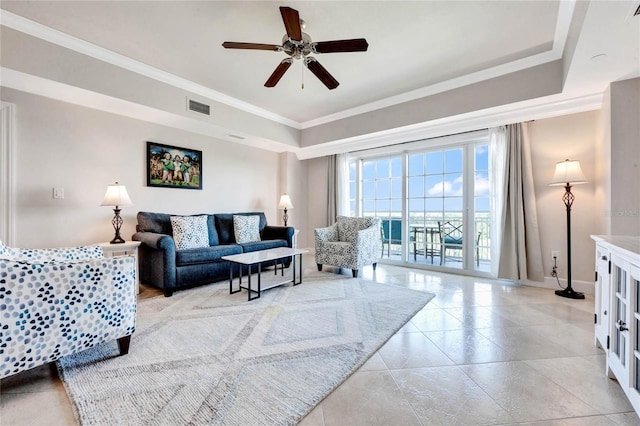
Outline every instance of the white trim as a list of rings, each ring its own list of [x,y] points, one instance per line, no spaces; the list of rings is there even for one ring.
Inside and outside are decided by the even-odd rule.
[[[332,141],[299,149],[297,152],[298,158],[302,160],[340,153],[373,148],[394,144],[432,138],[530,120],[540,119],[593,110],[601,108],[603,97],[602,92],[581,97],[567,99],[562,95],[557,95],[458,115],[430,121]]]
[[[49,27],[3,9],[0,15],[0,24],[13,29],[72,50],[88,56],[184,90],[270,120],[285,125],[300,129],[300,124],[295,121],[248,103],[175,75],[143,63]]]
[[[229,135],[229,130],[215,124],[139,104],[44,78],[28,74],[8,68],[0,66],[0,74],[2,78],[2,86],[20,91],[50,98],[127,117],[217,138],[275,152],[295,151],[298,146],[293,146],[277,141],[269,140],[259,136],[248,136],[241,140]]]
[[[524,280],[521,283],[521,284],[533,287],[544,288],[558,290],[565,288],[567,284],[565,279],[559,279],[562,286],[561,288],[555,278],[551,277],[545,277],[543,282],[538,281]],[[595,295],[595,287],[594,282],[583,281],[572,279],[572,288],[578,292],[582,292],[586,294]]]
[[[15,118],[15,105],[7,102],[0,102],[0,238],[5,244],[10,246],[14,244],[15,224]]]
[[[305,129],[379,109],[399,104],[468,85],[557,60],[562,57],[575,7],[576,0],[560,0],[553,43],[551,50],[439,83],[314,119],[303,122],[298,122],[175,75],[127,57],[5,10],[0,12],[0,24],[41,39],[111,64],[182,89],[198,95],[299,130]]]
[[[562,58],[574,11],[576,0],[560,0],[553,43],[550,51],[537,54],[514,61],[489,68],[473,73],[387,98],[318,118],[300,123],[301,129],[305,129],[327,123],[372,111],[440,93],[468,85],[540,65],[557,60]]]

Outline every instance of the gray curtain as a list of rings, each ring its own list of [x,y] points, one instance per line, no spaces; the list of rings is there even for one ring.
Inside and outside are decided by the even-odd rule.
[[[337,192],[336,183],[338,178],[336,173],[337,167],[337,155],[332,155],[328,157],[328,186],[327,197],[328,195],[327,204],[327,224],[330,225],[336,222],[337,212]]]
[[[504,201],[502,211],[502,235],[498,271],[498,277],[515,280],[524,280],[543,281],[544,279],[534,186],[529,143],[527,131],[527,123],[507,125],[506,138],[506,158],[504,182]]]
[[[328,175],[327,224],[330,225],[336,222],[337,216],[345,216],[349,215],[348,206],[349,205],[348,182],[349,177],[347,157],[346,154],[336,154],[328,157]]]

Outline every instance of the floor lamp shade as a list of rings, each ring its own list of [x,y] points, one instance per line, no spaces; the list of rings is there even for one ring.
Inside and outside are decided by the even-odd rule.
[[[114,239],[109,242],[112,244],[124,243],[125,241],[120,235],[120,230],[122,226],[123,222],[122,218],[120,216],[120,206],[125,206],[132,205],[132,203],[125,186],[115,182],[116,183],[108,186],[101,206],[114,206],[114,217],[112,222],[115,232]]]
[[[287,226],[288,217],[287,213],[288,209],[293,209],[293,206],[290,197],[286,193],[281,196],[278,206],[279,209],[283,209],[284,213],[283,218],[284,226]]]
[[[554,176],[549,186],[565,186],[565,192],[562,198],[566,208],[567,245],[567,287],[562,290],[557,290],[555,294],[562,297],[577,299],[584,299],[584,294],[573,290],[571,280],[571,207],[575,198],[571,191],[572,185],[588,183],[581,169],[579,161],[571,160],[568,159],[556,164]]]
[[[581,169],[579,161],[566,159],[568,160],[557,163],[552,181],[549,185],[554,186],[560,186],[581,184],[588,183]]]

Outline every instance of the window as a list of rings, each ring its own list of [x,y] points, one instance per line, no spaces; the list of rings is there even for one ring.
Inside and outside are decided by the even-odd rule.
[[[350,159],[350,207],[353,215],[378,217],[382,219],[383,259],[460,269],[490,271],[490,265],[490,220],[489,147],[485,131],[480,134],[473,134],[400,145],[403,151],[389,147],[383,149],[384,153],[374,150]]]

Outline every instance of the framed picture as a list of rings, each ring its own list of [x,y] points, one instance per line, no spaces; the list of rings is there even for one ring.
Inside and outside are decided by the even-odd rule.
[[[149,141],[147,143],[147,186],[173,188],[196,189],[202,190],[202,151],[161,144]]]

